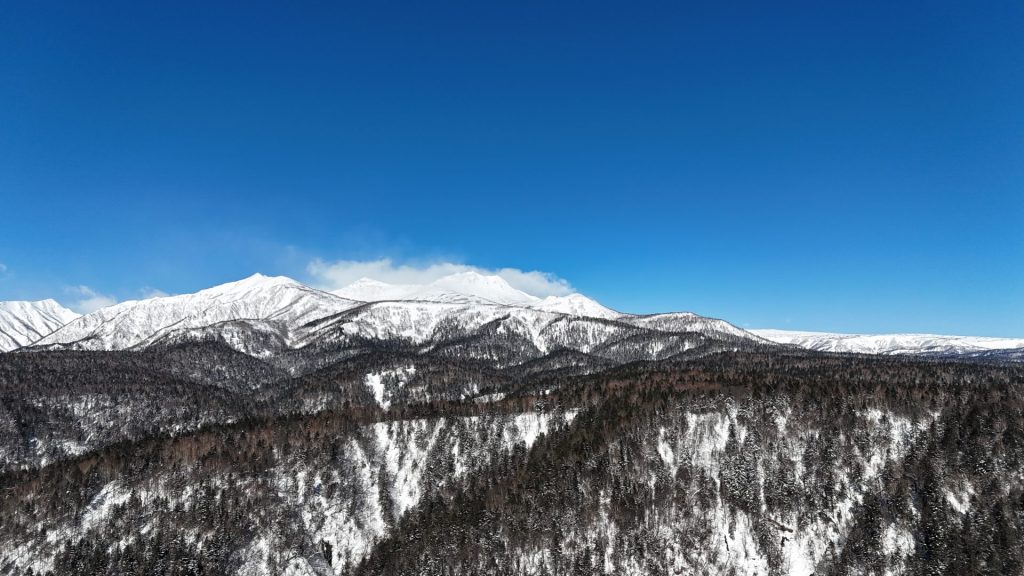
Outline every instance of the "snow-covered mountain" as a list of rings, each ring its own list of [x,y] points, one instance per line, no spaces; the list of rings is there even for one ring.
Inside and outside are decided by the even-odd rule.
[[[79,317],[77,313],[65,308],[52,299],[37,301],[10,301],[0,302],[0,352],[9,351],[30,344]]]
[[[720,319],[710,318],[687,312],[680,312],[626,317],[624,321],[639,327],[666,332],[690,332],[713,333],[725,336],[760,339],[748,332]]]
[[[579,293],[574,293],[563,296],[549,296],[537,302],[528,305],[532,309],[566,314],[575,316],[608,319],[614,319],[621,318],[627,315],[614,311]]]
[[[572,351],[616,362],[663,359],[692,350],[712,340],[732,350],[736,341],[759,345],[766,342],[726,322],[685,313],[645,316],[619,314],[579,294],[558,297],[534,298],[522,304],[494,302],[496,295],[515,296],[514,289],[498,277],[484,277],[459,274],[456,278],[414,290],[401,286],[401,294],[412,295],[411,299],[390,299],[400,293],[393,286],[374,281],[362,280],[338,293],[375,300],[366,304],[303,327],[292,347],[336,351],[357,349],[372,342],[385,342],[392,346],[411,347],[421,352],[441,352],[452,357],[485,361],[501,367],[519,364],[561,351]],[[482,298],[481,291],[492,298]]]
[[[541,298],[516,289],[501,277],[469,271],[449,275],[425,284],[391,284],[365,277],[332,293],[312,288],[286,277],[255,276],[188,294],[120,303],[80,317],[53,301],[0,303],[0,351],[31,345],[50,349],[118,350],[195,341],[218,341],[248,355],[266,358],[306,347],[336,356],[339,350],[359,350],[374,342],[417,347],[422,351],[454,346],[451,353],[504,365],[523,363],[563,349],[619,362],[670,357],[698,346],[700,338],[759,345],[778,343],[819,351],[877,354],[956,355],[1019,359],[1024,356],[1024,339],[991,338],[913,334],[862,335],[774,330],[745,331],[727,322],[690,313],[637,315],[618,313],[579,293]]]
[[[541,299],[514,288],[498,275],[486,275],[471,271],[466,271],[442,277],[426,284],[392,284],[368,278],[362,278],[351,284],[333,292],[341,297],[368,302],[399,300],[409,300],[454,303],[481,303],[515,305],[528,305]]]
[[[361,303],[305,286],[287,277],[270,277],[256,274],[245,279],[188,294],[124,302],[101,309],[76,319],[34,344],[40,346],[89,350],[117,350],[143,346],[158,341],[172,333],[202,329],[236,321],[252,321],[263,330],[270,330],[286,342],[291,340],[293,330],[306,323],[355,307]]]
[[[333,295],[287,278],[256,276],[189,294],[119,304],[73,320],[42,340],[44,347],[69,352],[0,354],[0,471],[7,473],[0,502],[0,574],[111,574],[168,572],[255,575],[451,574],[790,574],[893,573],[980,573],[951,559],[982,558],[992,566],[1024,566],[1019,527],[1022,471],[1021,366],[997,363],[881,362],[876,358],[803,353],[770,343],[768,339],[822,350],[930,354],[997,352],[1019,340],[911,335],[866,336],[742,330],[724,321],[688,313],[637,315],[616,313],[581,295],[523,299],[501,279],[463,276],[412,288],[363,280]],[[131,354],[76,353],[80,350],[133,349]]]
[[[881,334],[875,335],[776,330],[772,329],[757,329],[749,332],[776,343],[792,345],[811,350],[833,352],[894,355],[899,354],[960,355],[1023,348],[1024,339],[934,335],[930,334]]]
[[[292,351],[305,350],[301,360],[281,360],[292,369],[312,368],[373,346],[404,347],[424,352],[440,350],[453,357],[481,360],[500,366],[519,364],[561,351],[580,353],[615,362],[663,359],[698,348],[712,341],[733,350],[737,341],[762,344],[762,340],[726,322],[687,313],[640,316],[617,313],[580,294],[539,298],[513,288],[502,277],[465,272],[443,277],[425,285],[396,285],[365,278],[333,293],[310,288],[286,277],[256,276],[189,294],[120,303],[78,318],[33,344],[38,348],[92,350],[138,349],[158,344],[218,341],[246,354],[262,358],[277,357]]]
[[[639,337],[653,342],[644,345],[647,353],[637,352],[628,359],[656,359],[670,354],[658,354],[662,349],[670,349],[677,353],[693,347],[682,342],[672,346],[674,335],[640,328],[627,323],[510,306],[411,301],[386,301],[373,303],[341,314],[305,334],[307,344],[329,345],[337,348],[351,347],[367,341],[401,343],[428,351],[453,346],[459,357],[493,361],[501,365],[518,364],[560,350],[568,350],[605,356],[622,356],[608,351],[617,343],[626,343]]]
[[[620,318],[622,314],[610,309],[579,293],[560,296],[549,296],[542,299],[512,287],[506,280],[496,275],[486,275],[471,271],[450,274],[426,284],[391,284],[368,278],[363,278],[332,293],[343,297],[368,302],[393,301],[415,301],[451,303],[501,304],[576,316],[609,319]]]

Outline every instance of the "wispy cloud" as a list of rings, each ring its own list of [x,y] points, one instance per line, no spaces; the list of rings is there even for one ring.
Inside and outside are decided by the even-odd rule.
[[[119,302],[116,298],[98,293],[90,287],[83,285],[67,287],[66,292],[80,298],[72,303],[68,306],[73,310],[82,314],[86,314],[104,307],[110,306]]]
[[[5,264],[1,263],[0,264],[0,274],[2,274],[6,272],[7,271],[7,267]]]
[[[159,289],[147,286],[140,290],[141,298],[144,300],[155,298],[158,298],[170,296],[170,294]]]
[[[497,275],[507,281],[511,286],[534,296],[540,297],[565,295],[573,292],[572,286],[565,280],[553,274],[540,271],[526,271],[514,268],[490,269],[449,262],[437,262],[425,264],[398,264],[388,257],[383,259],[366,261],[342,260],[330,262],[319,259],[312,261],[307,267],[307,271],[313,278],[318,287],[327,290],[336,290],[362,278],[368,278],[392,284],[425,284],[451,274],[471,271],[489,275]]]

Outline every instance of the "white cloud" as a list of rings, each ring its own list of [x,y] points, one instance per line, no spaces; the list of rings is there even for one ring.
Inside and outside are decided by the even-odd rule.
[[[118,302],[116,298],[98,293],[89,287],[84,285],[66,288],[66,290],[69,294],[73,294],[79,296],[79,300],[73,302],[68,306],[73,310],[82,314],[87,314],[104,307],[110,306]]]
[[[572,286],[567,281],[547,272],[535,271],[525,271],[513,268],[490,269],[448,262],[437,262],[423,265],[397,264],[388,257],[380,260],[364,261],[342,260],[331,262],[316,259],[307,266],[307,271],[313,278],[318,287],[327,290],[336,290],[346,286],[362,278],[369,278],[391,284],[406,284],[421,285],[455,273],[472,271],[483,274],[500,276],[513,287],[534,296],[540,297],[565,295],[573,292]]]
[[[167,297],[167,296],[171,295],[161,290],[155,288],[149,287],[145,287],[140,290],[141,298],[144,300],[155,298]]]
[[[7,266],[2,263],[0,263],[0,274],[2,274],[6,272],[8,268],[7,267]]]

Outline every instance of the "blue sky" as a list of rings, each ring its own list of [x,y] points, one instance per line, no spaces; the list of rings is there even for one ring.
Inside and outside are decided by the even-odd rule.
[[[258,271],[316,281],[311,262],[381,260],[416,268],[444,262],[548,272],[616,309],[640,312],[686,309],[725,318],[741,326],[865,332],[914,331],[1002,336],[1024,336],[1024,3],[859,2],[793,3],[484,2],[396,3],[30,2],[4,7],[0,26],[0,299],[128,299],[148,293],[191,291]]]

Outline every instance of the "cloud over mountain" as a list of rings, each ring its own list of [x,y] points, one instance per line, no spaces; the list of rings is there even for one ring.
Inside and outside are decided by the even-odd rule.
[[[551,273],[533,270],[527,271],[514,268],[489,269],[475,266],[448,262],[437,262],[426,264],[399,264],[389,258],[368,261],[340,260],[331,262],[316,258],[306,268],[317,287],[331,291],[345,287],[362,278],[370,278],[383,282],[402,285],[425,284],[461,272],[475,272],[485,275],[498,275],[514,288],[536,297],[561,296],[570,294],[574,291],[569,282]]]
[[[69,307],[79,313],[83,314],[87,314],[104,307],[111,306],[119,301],[115,298],[107,295],[101,294],[89,287],[84,285],[68,287],[65,291],[79,297],[79,299],[71,303]]]

